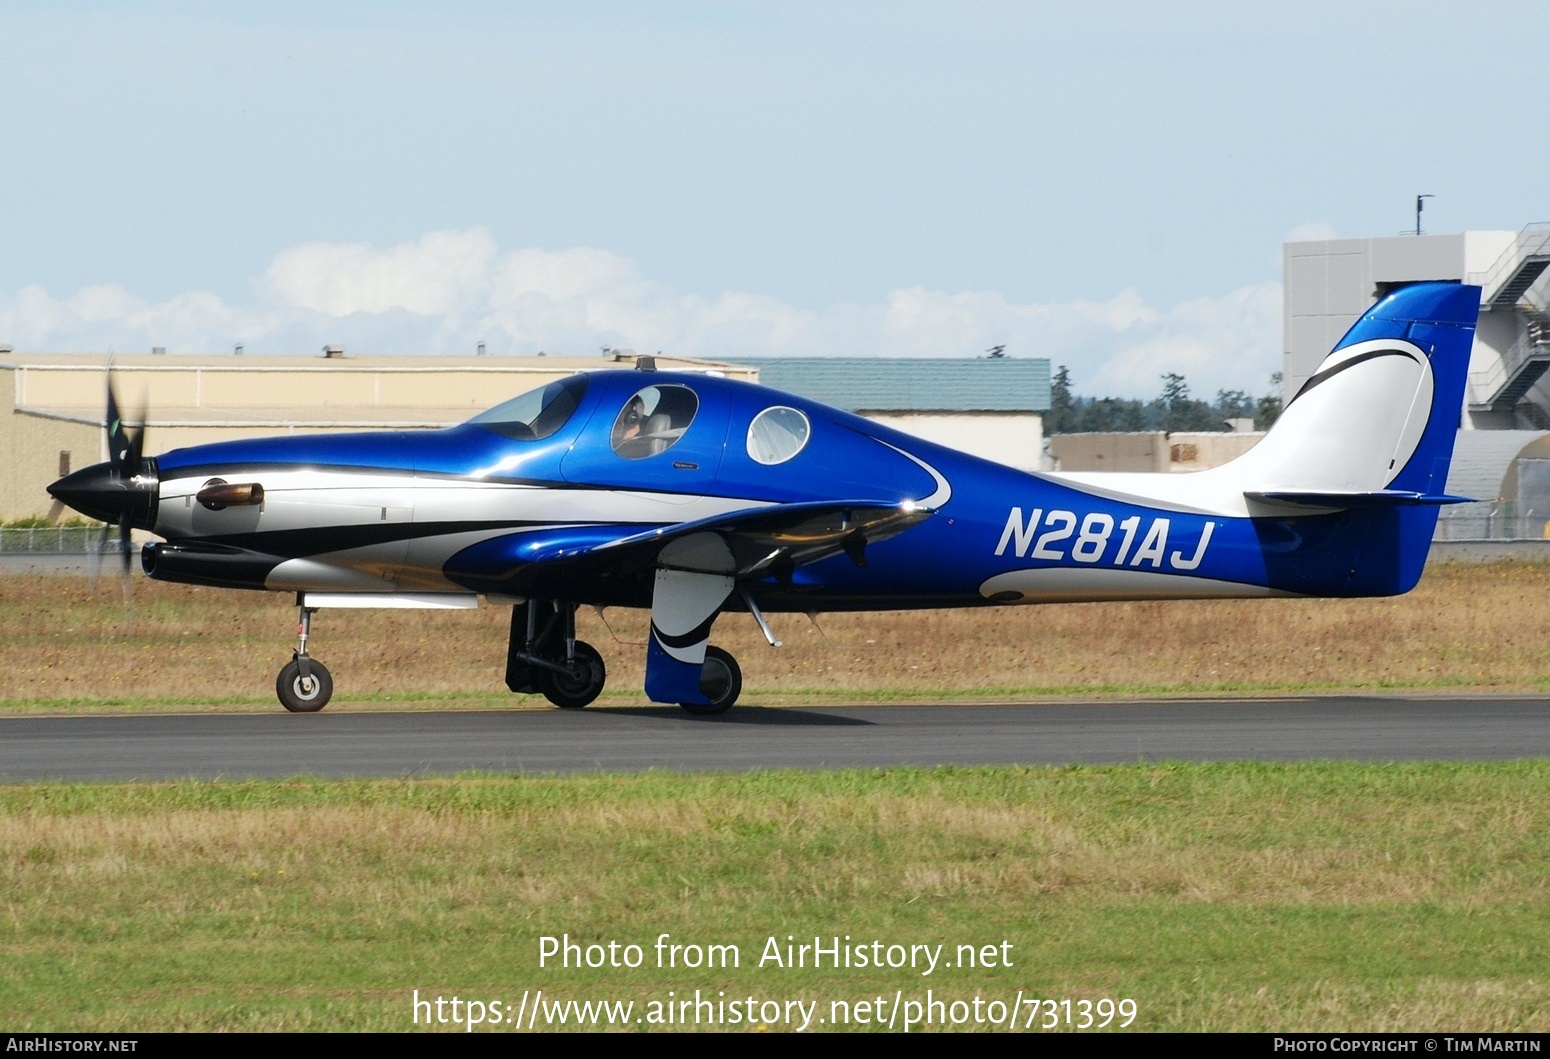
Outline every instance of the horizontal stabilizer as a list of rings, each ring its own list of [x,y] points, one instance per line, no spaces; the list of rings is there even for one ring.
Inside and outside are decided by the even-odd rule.
[[[1442,494],[1431,494],[1400,490],[1377,490],[1373,491],[1280,491],[1248,492],[1244,494],[1249,500],[1309,507],[1344,509],[1358,508],[1363,509],[1402,506],[1438,506],[1472,502],[1471,498]]]

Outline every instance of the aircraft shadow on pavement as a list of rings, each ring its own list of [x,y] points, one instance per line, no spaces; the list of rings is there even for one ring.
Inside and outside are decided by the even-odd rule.
[[[664,706],[660,707],[591,707],[586,712],[590,714],[606,714],[636,717],[645,716],[674,721],[765,726],[875,726],[875,721],[797,708],[773,708],[753,706],[734,706],[723,714],[706,716],[691,715],[679,707]]]

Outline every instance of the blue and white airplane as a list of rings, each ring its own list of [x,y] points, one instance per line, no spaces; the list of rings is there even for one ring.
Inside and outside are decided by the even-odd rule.
[[[604,659],[574,634],[578,605],[650,609],[645,694],[696,713],[724,712],[740,694],[741,672],[731,654],[708,644],[713,624],[724,611],[747,611],[774,644],[764,613],[992,606],[1063,601],[1290,596],[1369,596],[1405,593],[1419,580],[1440,504],[1458,501],[1445,488],[1479,303],[1478,287],[1424,282],[1388,294],[1351,328],[1257,446],[1229,464],[1195,474],[1027,473],[936,445],[795,395],[714,376],[643,370],[582,373],[510,400],[463,424],[439,431],[279,437],[195,446],[144,459],[141,434],[123,427],[109,387],[109,459],[52,484],[53,497],[92,517],[160,535],[141,552],[145,572],[162,581],[295,593],[301,616],[298,646],[276,681],[280,701],[293,712],[321,710],[332,694],[332,676],[308,651],[312,613],[326,607],[476,607],[479,598],[513,607],[505,681],[514,692],[540,692],[558,707],[585,707],[605,686]]]

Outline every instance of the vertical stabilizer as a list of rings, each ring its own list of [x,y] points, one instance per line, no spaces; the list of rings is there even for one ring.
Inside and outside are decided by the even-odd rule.
[[[1479,288],[1455,283],[1419,283],[1390,293],[1361,317],[1287,405],[1281,417],[1261,443],[1227,467],[1244,490],[1367,493],[1403,491],[1427,495],[1442,495],[1458,426],[1479,301]]]

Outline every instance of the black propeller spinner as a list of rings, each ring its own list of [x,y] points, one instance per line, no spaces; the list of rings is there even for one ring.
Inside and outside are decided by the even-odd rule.
[[[107,386],[105,422],[109,460],[83,469],[61,478],[47,488],[52,497],[87,516],[117,526],[125,573],[131,563],[130,534],[133,528],[151,529],[155,522],[158,490],[155,461],[143,459],[144,415],[142,411],[139,429],[131,430],[123,419],[115,393],[110,369]]]

